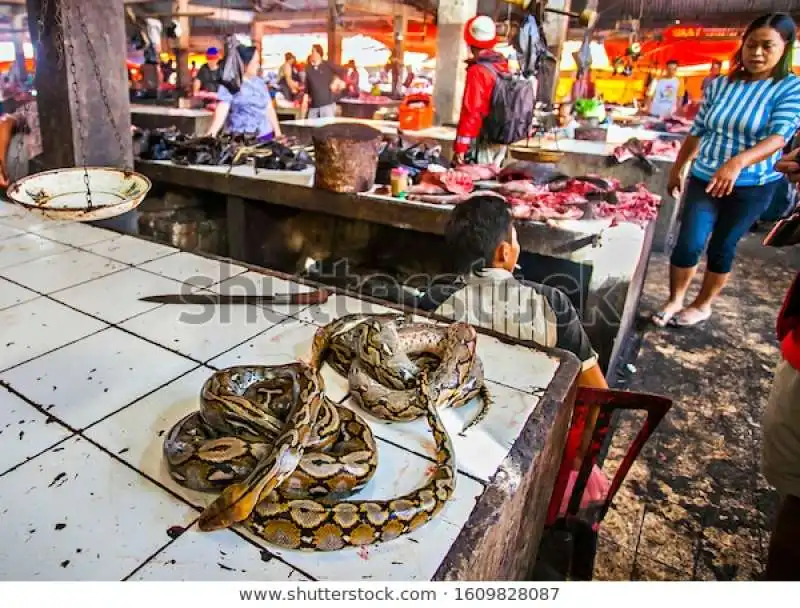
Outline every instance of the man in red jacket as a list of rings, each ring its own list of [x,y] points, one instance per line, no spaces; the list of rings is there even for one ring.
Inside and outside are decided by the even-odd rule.
[[[778,491],[781,496],[781,503],[769,548],[766,576],[767,580],[800,581],[800,272],[787,294],[778,318],[777,332],[781,347],[782,359],[776,371],[771,394],[763,419],[762,469],[766,478]],[[777,166],[793,182],[800,182],[799,151],[795,151],[783,158]]]
[[[499,73],[509,73],[508,61],[500,54],[493,50],[498,41],[495,22],[489,16],[476,16],[469,20],[465,27],[465,39],[470,48],[470,57],[467,62],[466,82],[454,149],[454,164],[463,164],[469,151],[475,147],[477,154],[477,162],[481,164],[493,164],[500,167],[507,153],[507,146],[482,142],[480,136],[484,120],[491,112],[492,96],[497,76],[492,67],[483,64],[490,63]]]

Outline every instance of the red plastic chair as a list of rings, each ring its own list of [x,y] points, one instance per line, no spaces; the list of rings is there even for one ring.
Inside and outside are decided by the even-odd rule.
[[[560,556],[555,556],[558,564],[550,562],[550,567],[561,575],[574,580],[591,580],[599,528],[624,480],[644,446],[672,406],[672,400],[661,396],[623,391],[579,388],[576,396],[573,417],[564,453],[548,510],[545,537],[542,548],[546,552],[560,546]],[[642,427],[631,444],[613,480],[603,502],[597,506],[586,510],[579,516],[582,498],[593,467],[597,464],[602,447],[613,433],[612,424],[614,414],[625,410],[646,412],[647,416]],[[598,406],[599,411],[590,446],[584,458],[570,497],[566,515],[560,515],[574,461],[578,453],[590,413]],[[542,555],[545,560],[554,556]]]

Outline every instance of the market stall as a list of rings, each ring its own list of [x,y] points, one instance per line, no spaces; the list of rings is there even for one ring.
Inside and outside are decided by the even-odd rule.
[[[0,301],[0,315],[8,343],[0,356],[5,431],[0,438],[0,465],[7,473],[0,478],[7,542],[0,551],[0,571],[14,580],[331,580],[526,580],[534,562],[569,425],[579,365],[573,355],[538,349],[480,330],[477,351],[485,366],[486,386],[495,401],[483,421],[462,435],[457,434],[480,406],[478,399],[456,410],[446,409],[440,414],[455,453],[455,489],[437,516],[417,529],[381,544],[323,552],[305,552],[283,548],[239,527],[211,532],[199,531],[198,516],[216,495],[188,490],[170,475],[164,453],[170,449],[170,429],[186,415],[197,411],[201,388],[215,371],[242,364],[284,365],[308,356],[315,331],[344,314],[393,312],[369,299],[336,291],[324,304],[251,306],[158,305],[141,298],[168,293],[238,294],[312,293],[317,285],[249,266],[236,260],[205,257],[82,224],[51,222],[2,204],[0,208],[0,278],[9,282]],[[345,411],[362,414],[375,437],[379,465],[359,499],[387,499],[419,488],[436,468],[436,448],[423,420],[391,425],[364,414],[348,397],[348,381],[326,366],[322,370],[327,394]]]
[[[134,126],[145,129],[170,128],[174,127],[180,132],[193,135],[204,135],[210,127],[213,119],[213,112],[203,109],[181,108],[155,105],[131,104],[131,122]]]
[[[139,161],[136,168],[167,192],[173,188],[190,189],[198,199],[210,192],[226,196],[228,240],[232,257],[292,274],[309,274],[317,280],[336,285],[359,288],[384,300],[414,305],[416,293],[427,286],[414,284],[414,277],[445,274],[447,254],[442,235],[453,205],[402,200],[374,192],[336,193],[297,183],[289,183],[280,176],[243,167],[229,173],[216,167],[179,166],[167,161]],[[583,314],[586,326],[606,369],[613,373],[632,320],[650,253],[655,223],[618,222],[611,217],[604,219],[558,219],[519,222],[519,240],[523,251],[522,274],[527,278],[548,283],[564,289]]]

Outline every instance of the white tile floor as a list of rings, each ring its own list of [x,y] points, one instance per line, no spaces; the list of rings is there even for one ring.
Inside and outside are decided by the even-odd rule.
[[[244,364],[280,364],[307,355],[316,328],[343,313],[387,311],[353,298],[334,297],[324,306],[283,308],[160,306],[136,301],[144,295],[175,292],[210,284],[213,291],[285,291],[305,288],[277,279],[267,280],[242,268],[81,225],[54,225],[0,205],[0,498],[0,580],[383,580],[431,579],[467,520],[475,503],[538,403],[538,393],[548,386],[557,368],[556,360],[482,336],[479,345],[495,403],[483,424],[460,437],[461,425],[476,412],[477,403],[442,415],[454,441],[459,469],[456,494],[437,519],[406,537],[362,550],[320,554],[278,550],[238,529],[204,534],[193,526],[200,509],[214,496],[187,490],[172,482],[162,463],[162,436],[186,413],[196,409],[199,387],[215,368]],[[431,465],[432,445],[424,422],[391,425],[367,418],[379,441],[379,471],[360,497],[391,498],[421,485]],[[347,398],[347,383],[330,369],[323,372],[330,395],[339,401]]]

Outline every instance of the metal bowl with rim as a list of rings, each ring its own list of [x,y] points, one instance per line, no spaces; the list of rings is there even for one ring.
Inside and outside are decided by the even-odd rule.
[[[20,179],[9,186],[5,195],[11,202],[21,206],[27,210],[50,219],[82,222],[100,220],[115,217],[134,209],[142,202],[152,186],[149,179],[138,173],[110,167],[87,167],[93,206],[88,207],[84,169],[80,167],[57,169],[39,173]]]

